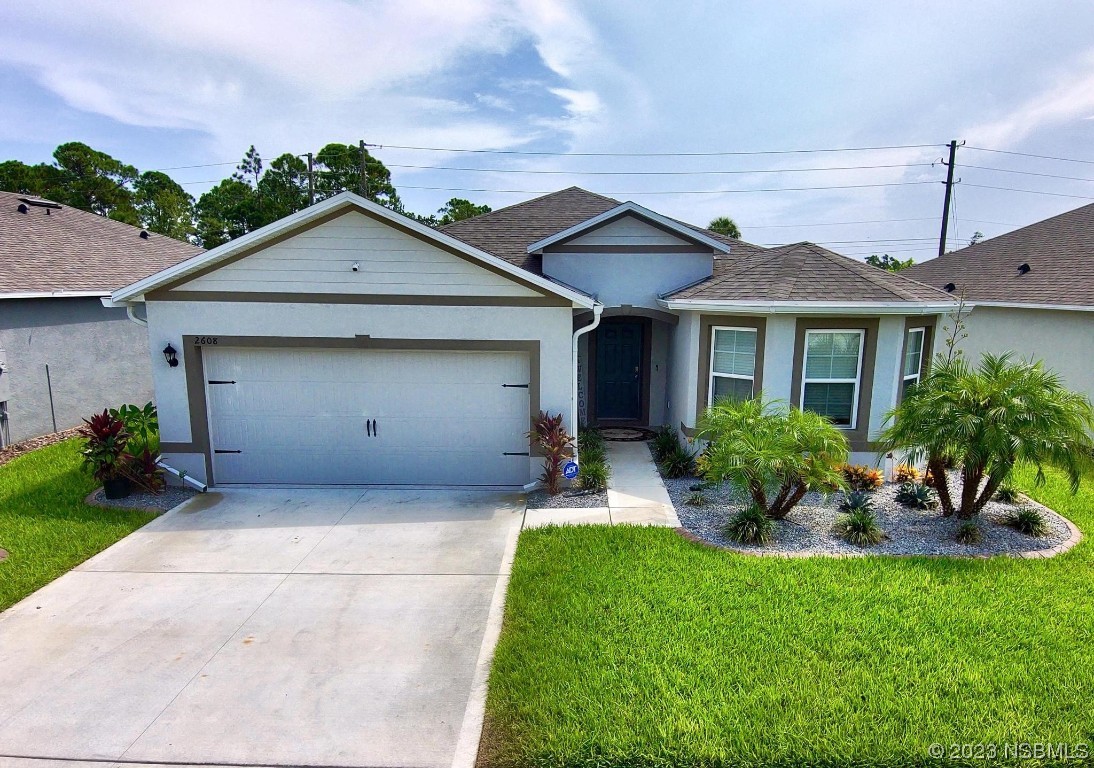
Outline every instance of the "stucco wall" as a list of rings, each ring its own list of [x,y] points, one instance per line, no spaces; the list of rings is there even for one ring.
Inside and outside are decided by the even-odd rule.
[[[1024,359],[1039,359],[1062,377],[1067,387],[1094,399],[1094,312],[1019,309],[995,307],[975,307],[965,320],[966,330],[970,336],[959,345],[970,363],[975,363],[984,352],[1000,353],[1010,351]]]
[[[164,364],[159,351],[169,342],[180,349],[183,335],[292,337],[301,338],[353,338],[362,334],[377,339],[444,339],[539,340],[540,344],[540,406],[548,412],[570,414],[572,310],[568,307],[442,306],[296,303],[153,301],[148,303],[149,343],[163,441],[185,443],[192,441],[187,396],[185,362],[173,369]],[[201,455],[168,454],[168,459],[204,480],[205,472]],[[541,461],[532,457],[529,468],[530,480],[539,474]]]
[[[669,254],[633,253],[544,253],[543,274],[596,296],[606,307],[626,305],[656,308],[658,295],[690,284],[710,275],[712,262],[711,253],[673,253]]]
[[[6,352],[11,388],[9,404],[9,434],[13,442],[53,432],[46,369],[48,364],[57,429],[64,429],[79,425],[82,419],[97,411],[129,402],[142,404],[152,398],[147,336],[144,328],[128,320],[124,309],[105,309],[97,298],[67,298],[63,299],[21,299],[0,301],[0,345]]]
[[[694,426],[696,409],[698,379],[699,335],[700,322],[698,312],[680,312],[680,322],[670,330],[671,340],[669,352],[669,377],[667,387],[668,396],[665,422],[678,428],[682,423],[689,427]]]

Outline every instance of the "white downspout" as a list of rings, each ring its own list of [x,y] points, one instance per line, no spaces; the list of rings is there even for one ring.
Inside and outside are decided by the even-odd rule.
[[[597,302],[593,307],[594,319],[592,323],[582,327],[573,332],[572,341],[572,379],[570,423],[575,431],[575,439],[579,428],[578,421],[578,346],[580,336],[595,330],[600,323],[604,306]],[[576,438],[573,449],[573,460],[579,463],[578,448]]]
[[[131,304],[126,304],[126,311],[128,319],[143,327],[147,327],[148,325],[147,319],[142,320],[134,314],[135,305]]]
[[[208,486],[204,483],[177,469],[168,465],[161,460],[157,460],[156,465],[177,478],[181,481],[193,487],[203,493],[208,490]]]

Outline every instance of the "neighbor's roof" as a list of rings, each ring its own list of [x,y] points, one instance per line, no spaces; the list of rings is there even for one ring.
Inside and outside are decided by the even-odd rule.
[[[0,297],[37,296],[57,294],[106,295],[117,288],[134,282],[200,253],[199,247],[151,232],[146,240],[140,236],[140,228],[67,206],[61,206],[18,193],[0,192]],[[21,204],[26,205],[27,213],[18,211]],[[27,204],[28,199],[39,204]]]
[[[666,296],[666,301],[725,301],[759,303],[768,302],[837,302],[883,304],[898,302],[950,303],[955,298],[944,291],[930,287],[896,273],[889,272],[841,255],[811,243],[803,242],[745,254],[739,259],[728,258],[716,260],[712,277]]]
[[[530,245],[560,233],[621,206],[621,201],[594,193],[575,186],[475,217],[441,227],[442,232],[495,255],[536,274],[542,274],[542,256],[526,252]],[[762,250],[758,247],[687,223],[673,220],[704,236],[726,244],[730,247],[730,256]]]
[[[954,294],[977,303],[1094,307],[1094,203],[910,267],[902,273],[936,287],[954,283]],[[1030,270],[1023,272],[1019,267],[1027,263]]]

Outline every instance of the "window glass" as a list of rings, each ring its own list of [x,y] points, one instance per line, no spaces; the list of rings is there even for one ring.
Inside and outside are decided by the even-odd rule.
[[[710,379],[708,405],[721,398],[746,399],[753,396],[757,346],[757,330],[750,329],[714,328],[713,332]]]
[[[834,423],[841,426],[849,426],[852,420],[854,396],[856,387],[855,383],[806,383],[803,401],[804,409],[819,413],[828,417]]]
[[[735,378],[724,376],[714,376],[713,397],[715,401],[728,397],[737,400],[750,399],[753,395],[753,379]]]
[[[826,416],[839,426],[854,426],[855,415],[860,369],[860,349],[864,332],[856,331],[807,331],[806,339],[802,399],[802,407]]]

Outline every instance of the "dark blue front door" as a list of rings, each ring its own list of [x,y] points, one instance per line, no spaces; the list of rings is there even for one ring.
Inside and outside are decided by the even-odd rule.
[[[606,322],[597,329],[596,350],[596,417],[600,420],[641,420],[641,399],[643,336],[643,326],[641,322]]]

